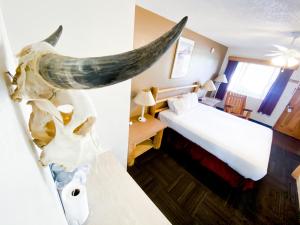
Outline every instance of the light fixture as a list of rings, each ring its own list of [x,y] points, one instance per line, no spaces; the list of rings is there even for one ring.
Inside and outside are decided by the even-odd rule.
[[[285,56],[281,55],[283,56],[278,56],[271,59],[271,63],[276,66],[287,68],[291,68],[296,66],[299,65],[299,60],[294,57],[290,56],[289,58],[289,56]]]
[[[203,86],[203,88],[207,91],[215,91],[216,90],[216,86],[214,84],[212,80],[208,80],[208,82],[207,80]]]
[[[225,74],[222,74],[218,76],[214,79],[215,82],[222,83],[228,83],[228,82],[227,78]]]
[[[152,94],[150,90],[141,90],[136,96],[133,101],[137,104],[142,106],[142,111],[141,116],[137,119],[141,122],[145,122],[146,120],[145,116],[144,118],[145,106],[151,106],[155,105],[155,101]]]
[[[275,49],[276,47],[278,49],[276,50],[271,51],[271,52],[265,56],[269,56],[272,57],[271,60],[271,64],[281,67],[283,69],[288,68],[292,68],[300,64],[300,52],[297,50],[293,48],[295,43],[296,39],[300,37],[300,32],[291,32],[292,40],[290,46],[288,47],[283,46],[279,45],[274,45]]]

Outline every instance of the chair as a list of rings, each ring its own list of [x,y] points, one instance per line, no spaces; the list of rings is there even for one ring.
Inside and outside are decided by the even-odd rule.
[[[232,92],[227,92],[226,96],[225,103],[224,111],[226,112],[234,115],[248,120],[252,111],[253,110],[245,109],[247,96],[242,95]]]

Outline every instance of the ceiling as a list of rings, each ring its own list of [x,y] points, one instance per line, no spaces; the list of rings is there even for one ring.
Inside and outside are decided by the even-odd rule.
[[[154,12],[173,21],[178,21],[184,16],[189,16],[187,27],[194,31],[229,47],[237,47],[261,49],[273,49],[272,44],[278,44],[287,46],[291,43],[292,37],[291,32],[300,31],[300,0],[183,0],[136,0],[137,4],[142,7]],[[296,48],[300,50],[300,37],[295,43]]]

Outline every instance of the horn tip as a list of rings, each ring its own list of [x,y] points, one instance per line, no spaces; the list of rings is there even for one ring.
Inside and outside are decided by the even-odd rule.
[[[181,20],[177,25],[181,27],[184,27],[186,24],[188,20],[188,16],[186,16],[181,19]]]
[[[61,25],[59,25],[58,30],[60,33],[63,31],[63,26]]]
[[[185,23],[188,21],[188,16],[184,16],[186,17],[183,17],[181,21]]]
[[[43,41],[48,43],[52,45],[53,46],[55,46],[59,39],[62,33],[63,29],[62,25],[60,25],[55,31],[55,32],[51,34],[48,38],[44,39]]]

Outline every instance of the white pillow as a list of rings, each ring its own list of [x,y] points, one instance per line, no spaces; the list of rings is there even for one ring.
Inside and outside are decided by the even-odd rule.
[[[191,107],[192,108],[196,107],[199,103],[198,102],[198,97],[197,93],[190,93],[190,97]]]
[[[181,96],[182,97],[177,97],[169,98],[167,102],[170,110],[178,115],[182,114],[187,111],[197,106],[198,104],[198,97],[196,93],[188,93]]]
[[[182,114],[186,111],[188,110],[186,99],[182,98],[178,98],[178,99],[173,101],[174,112],[178,115]]]
[[[185,104],[186,109],[190,109],[192,105],[191,97],[190,93],[188,93],[183,95],[182,94],[182,98]]]
[[[174,102],[179,98],[174,97],[173,98],[169,98],[167,102],[169,109],[173,112],[175,112]]]
[[[184,94],[183,97],[186,103],[186,105],[187,109],[191,109],[197,106],[198,104],[198,97],[197,93],[186,93],[188,94]]]

